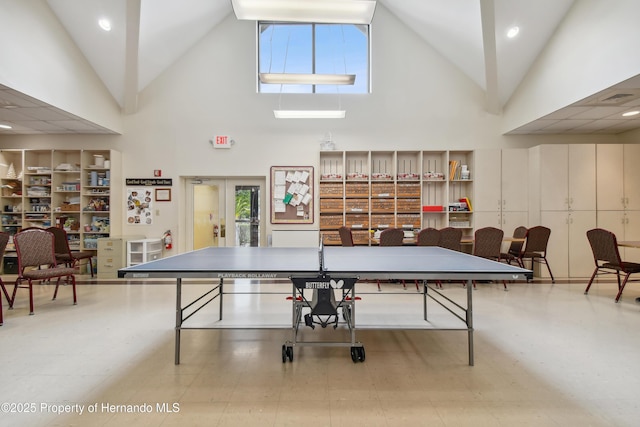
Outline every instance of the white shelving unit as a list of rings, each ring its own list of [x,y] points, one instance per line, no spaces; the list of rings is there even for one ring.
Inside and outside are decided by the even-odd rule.
[[[152,238],[148,239],[132,240],[127,241],[127,267],[162,258],[162,251],[163,247],[162,243],[162,239],[156,238]]]

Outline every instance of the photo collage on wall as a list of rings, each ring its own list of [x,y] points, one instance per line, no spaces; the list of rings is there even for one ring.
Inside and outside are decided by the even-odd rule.
[[[153,197],[151,189],[147,188],[129,188],[127,191],[127,223],[133,225],[149,225],[153,224]]]

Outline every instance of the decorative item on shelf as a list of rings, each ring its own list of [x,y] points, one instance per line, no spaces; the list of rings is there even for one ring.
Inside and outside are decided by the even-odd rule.
[[[6,178],[9,179],[16,179],[17,177],[15,170],[14,164],[12,163],[10,163],[7,173]]]
[[[347,179],[354,180],[364,180],[368,179],[368,174],[360,172],[354,172],[352,173],[348,173],[347,175]]]
[[[379,172],[375,172],[371,174],[371,178],[375,180],[391,180],[392,178],[391,174]]]
[[[83,208],[83,211],[108,211],[109,207],[108,203],[105,199],[101,198],[97,198],[95,199],[91,199],[86,207]]]
[[[424,179],[429,180],[445,180],[444,173],[438,172],[428,171],[430,172],[425,172],[423,175]]]
[[[400,180],[418,180],[420,177],[420,175],[416,173],[409,172],[407,173],[400,173],[397,175],[397,179]]]

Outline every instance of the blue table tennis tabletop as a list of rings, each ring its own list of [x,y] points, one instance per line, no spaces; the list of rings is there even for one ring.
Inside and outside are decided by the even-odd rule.
[[[385,279],[494,280],[524,280],[532,277],[532,271],[521,268],[438,247],[329,247],[319,248],[237,247],[209,247],[125,268],[119,270],[119,277],[126,278],[287,278],[293,275],[312,275],[321,272],[334,276],[355,276],[368,279]]]

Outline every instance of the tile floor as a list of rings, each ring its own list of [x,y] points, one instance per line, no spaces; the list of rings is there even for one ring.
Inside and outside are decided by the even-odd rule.
[[[467,365],[467,333],[458,331],[362,330],[356,336],[366,347],[366,362],[352,363],[347,347],[295,347],[294,362],[281,363],[281,345],[292,333],[287,330],[183,330],[181,365],[174,365],[175,288],[172,283],[118,285],[87,280],[79,286],[78,306],[72,306],[70,288],[62,288],[57,301],[51,301],[52,285],[36,285],[35,316],[28,316],[27,290],[20,290],[14,309],[9,311],[3,297],[5,321],[0,330],[0,401],[3,405],[0,426],[289,426],[636,426],[640,417],[640,304],[636,303],[640,287],[630,283],[619,305],[614,303],[615,283],[596,283],[588,296],[583,295],[584,281],[516,283],[505,293],[501,284],[480,284],[474,292],[475,366]],[[377,295],[374,284],[364,284],[359,291],[371,290],[358,305],[358,322],[389,323],[420,315],[420,298],[410,289],[400,295]],[[290,319],[290,305],[282,294],[238,295],[226,299],[226,321],[285,323]],[[193,325],[206,326],[217,313],[213,306],[193,317]],[[304,330],[304,337],[344,336],[341,330]],[[444,292],[457,300],[465,296],[459,283],[444,284]],[[446,327],[450,317],[430,306],[432,321]],[[263,289],[288,290],[287,283],[262,283]],[[233,287],[239,291],[256,288],[249,282],[238,282]],[[185,286],[185,294],[195,295],[204,285]]]

